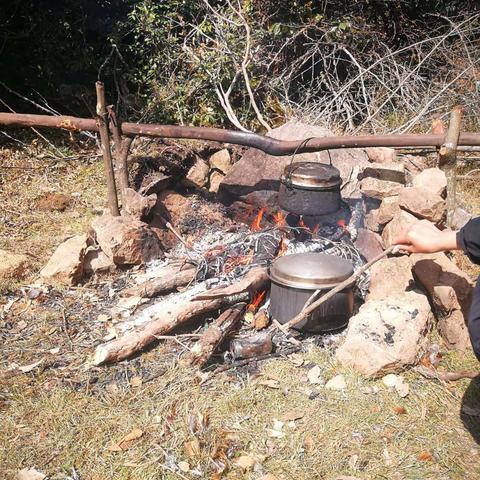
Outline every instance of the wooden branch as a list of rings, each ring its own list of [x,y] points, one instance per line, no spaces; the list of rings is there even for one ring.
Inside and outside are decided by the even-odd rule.
[[[114,108],[111,104],[107,108],[111,121],[111,127],[115,148],[116,165],[117,177],[119,182],[122,201],[123,206],[125,203],[125,190],[129,188],[128,169],[128,164],[127,160],[131,145],[133,141],[133,137],[127,137],[123,140],[122,135],[121,126],[115,112]]]
[[[104,162],[104,166],[107,184],[108,203],[111,215],[113,216],[119,216],[120,214],[116,189],[114,172],[111,152],[110,147],[110,136],[108,128],[104,86],[102,82],[96,82],[96,87],[97,101],[96,110],[97,116],[96,120],[98,128],[100,134],[102,154]]]
[[[441,147],[444,142],[444,135],[430,134],[374,135],[350,136],[338,136],[318,138],[314,138],[306,142],[302,140],[284,141],[256,134],[215,128],[193,127],[186,126],[132,123],[123,122],[121,128],[123,135],[134,136],[192,139],[236,144],[259,149],[270,155],[279,156],[321,151],[334,149],[376,147]],[[94,119],[87,119],[69,116],[58,116],[4,113],[0,112],[0,125],[13,126],[57,128],[69,131],[99,131],[98,125]],[[464,146],[480,146],[480,133],[460,133],[458,144]]]
[[[240,303],[225,311],[217,320],[210,325],[193,347],[188,357],[190,365],[202,368],[208,361],[217,348],[224,340],[236,327],[240,322],[246,307],[246,303]]]
[[[445,137],[445,141],[439,152],[439,166],[445,173],[447,181],[447,225],[451,228],[453,220],[453,216],[456,206],[456,157],[462,118],[462,108],[459,105],[452,110],[448,129]]]
[[[108,343],[100,345],[95,350],[92,361],[94,365],[118,362],[129,358],[144,349],[156,340],[158,336],[164,335],[178,327],[196,318],[224,307],[228,307],[236,303],[248,300],[248,293],[226,297],[203,300],[194,300],[195,295],[199,294],[196,288],[191,291],[160,302],[147,308],[131,320],[124,323],[131,326],[141,325],[133,330],[126,331],[124,335]]]
[[[163,271],[160,278],[154,278],[134,287],[127,289],[121,293],[125,296],[134,296],[148,298],[152,298],[176,289],[176,288],[188,285],[195,278],[196,270],[192,265],[187,265],[186,268],[182,269],[175,268],[170,266]]]
[[[307,316],[332,297],[346,288],[354,284],[357,279],[374,264],[388,255],[388,254],[393,252],[397,247],[395,246],[391,246],[364,265],[348,278],[329,291],[320,298],[306,307],[297,315],[292,319],[278,328],[285,333],[287,333],[289,329],[302,322]],[[276,323],[277,326],[281,324]]]
[[[267,288],[269,281],[268,273],[266,268],[262,268],[258,267],[251,270],[239,281],[227,287],[215,288],[200,294],[195,297],[195,300],[200,300],[220,298],[227,296],[240,294],[246,292],[252,294],[260,290]]]

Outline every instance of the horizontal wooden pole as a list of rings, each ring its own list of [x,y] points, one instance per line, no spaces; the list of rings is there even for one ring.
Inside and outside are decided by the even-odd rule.
[[[236,144],[256,148],[274,156],[290,155],[296,153],[314,152],[331,149],[377,147],[441,147],[445,139],[444,135],[426,134],[382,135],[317,137],[308,140],[284,141],[256,134],[215,128],[178,126],[172,125],[121,123],[122,134],[129,136],[137,136],[191,139]],[[61,129],[72,131],[99,131],[95,120],[70,116],[56,116],[10,113],[0,113],[0,125],[22,127],[41,127]],[[480,146],[480,134],[474,133],[461,133],[457,145]]]

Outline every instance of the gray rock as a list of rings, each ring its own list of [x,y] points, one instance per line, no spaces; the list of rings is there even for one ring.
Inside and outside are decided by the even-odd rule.
[[[285,167],[292,161],[292,156],[277,157],[266,154],[258,149],[250,148],[245,153],[241,159],[236,163],[221,183],[219,193],[228,201],[243,199],[248,195],[250,202],[261,202],[253,204],[262,206],[270,201],[270,197],[277,194],[280,184],[280,179]],[[342,193],[345,198],[358,196],[358,190],[356,174],[360,167],[367,165],[368,160],[364,151],[360,149],[337,149],[337,150],[300,154],[295,156],[294,161],[304,161],[328,163],[332,162],[335,167],[339,169],[344,183]],[[268,135],[274,138],[284,140],[303,140],[313,137],[319,137],[334,136],[331,131],[322,127],[307,125],[297,120],[293,120],[273,130]]]
[[[371,199],[382,200],[387,197],[398,195],[404,187],[403,185],[397,182],[394,182],[371,177],[367,177],[361,180],[360,187],[362,196]]]
[[[378,208],[370,211],[365,217],[365,224],[368,229],[374,232],[381,233],[386,225],[398,214],[400,213],[399,200],[399,196],[385,197]]]
[[[395,162],[397,163],[371,163],[363,168],[362,172],[358,175],[359,180],[369,177],[375,178],[381,180],[399,183],[404,185],[406,181],[405,176],[405,168],[403,163]]]
[[[382,238],[385,249],[392,245],[396,237],[405,229],[410,226],[419,221],[416,217],[409,213],[403,210],[399,210],[401,211],[395,215],[391,222],[387,224],[382,233]]]
[[[360,309],[359,313],[351,318],[344,343],[337,349],[336,357],[342,364],[353,368],[365,376],[376,377],[389,373],[402,371],[406,367],[416,363],[424,351],[426,344],[426,336],[433,318],[427,297],[420,293],[411,291],[400,294],[392,295],[385,299],[368,301]]]
[[[377,163],[393,163],[396,159],[396,152],[393,148],[383,147],[370,147],[366,148],[366,152],[370,161]]]
[[[210,157],[209,162],[210,167],[218,170],[224,174],[227,174],[231,170],[233,163],[229,152],[226,148],[216,152]]]

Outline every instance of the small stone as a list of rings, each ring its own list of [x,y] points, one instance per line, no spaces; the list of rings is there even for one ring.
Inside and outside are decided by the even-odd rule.
[[[141,220],[148,216],[151,211],[155,205],[157,200],[157,194],[152,194],[146,197],[141,195],[141,194],[130,188],[126,188],[124,193],[123,200],[124,204],[122,207],[122,215],[126,214],[138,220]]]
[[[369,177],[375,178],[381,180],[395,182],[404,185],[406,181],[405,176],[405,168],[403,163],[371,163],[364,167],[362,172],[359,174],[358,179],[360,180]]]
[[[393,163],[396,159],[396,153],[393,148],[383,147],[370,147],[365,149],[367,155],[370,162],[381,163]]]
[[[227,149],[223,149],[218,151],[211,156],[209,160],[210,167],[219,170],[224,174],[228,173],[232,167],[233,163],[229,152]]]
[[[438,168],[429,168],[424,170],[420,173],[414,177],[412,183],[414,187],[418,187],[427,189],[431,191],[435,194],[445,197],[447,185],[447,181],[446,176],[444,172]]]
[[[383,199],[378,209],[372,210],[366,215],[365,220],[365,224],[368,229],[372,231],[377,233],[381,233],[386,225],[400,212],[399,200],[399,196],[394,196],[390,197],[387,197]]]
[[[219,189],[221,183],[224,177],[225,176],[221,173],[217,171],[213,171],[210,173],[209,184],[209,191],[213,193],[217,193]]]
[[[394,387],[396,391],[401,398],[405,398],[409,393],[409,387],[408,383],[406,383],[403,377],[401,376],[398,377]]]
[[[398,195],[404,186],[397,182],[382,180],[375,178],[371,177],[367,177],[362,180],[360,186],[361,192],[363,196],[371,199],[382,200],[387,197]]]
[[[383,384],[386,386],[390,388],[394,388],[396,384],[399,377],[397,375],[393,374],[386,374],[382,379]]]
[[[122,265],[143,264],[155,259],[162,258],[163,254],[162,246],[156,234],[144,223],[131,217],[115,217],[108,214],[97,218],[92,223],[92,227],[95,233],[97,241],[104,253],[117,265]]]
[[[445,200],[439,195],[426,188],[414,187],[402,189],[399,195],[399,203],[400,207],[419,218],[428,220],[438,225],[443,224],[446,218],[447,208]]]
[[[428,161],[425,157],[419,156],[408,155],[402,158],[402,159],[406,172],[411,176],[417,175],[429,167]]]
[[[329,380],[325,385],[325,388],[333,390],[342,390],[347,388],[347,386],[346,381],[343,375],[337,375]]]
[[[103,273],[111,271],[115,269],[115,265],[111,259],[99,248],[89,247],[86,254],[84,264],[84,270],[85,274],[90,275],[96,273]]]
[[[452,217],[452,223],[451,228],[454,230],[459,230],[464,227],[469,220],[474,216],[464,207],[459,206],[455,208]]]
[[[60,244],[55,251],[47,263],[40,272],[40,276],[46,280],[51,280],[68,285],[75,285],[81,280],[84,269],[84,260],[87,248],[90,240],[86,234],[72,237]]]
[[[22,254],[16,253],[6,250],[0,250],[0,280],[11,279],[17,279],[22,277],[25,273],[28,262],[27,256]]]
[[[197,156],[192,166],[189,170],[183,182],[187,186],[192,186],[197,188],[201,188],[205,186],[208,180],[209,169],[209,165],[203,160]]]
[[[403,210],[401,210],[393,219],[392,221],[387,224],[382,233],[382,238],[385,248],[390,247],[393,243],[394,240],[403,230],[419,221],[416,217],[409,213]]]
[[[355,247],[359,250],[362,255],[368,262],[383,252],[382,240],[380,236],[372,231],[361,228],[357,230],[357,237],[354,243]]]

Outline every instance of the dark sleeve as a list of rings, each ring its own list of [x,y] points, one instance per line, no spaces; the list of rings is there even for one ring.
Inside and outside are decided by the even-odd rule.
[[[470,259],[473,263],[480,264],[480,217],[477,218],[471,219],[457,234],[457,243]]]
[[[468,321],[468,329],[473,349],[476,356],[479,361],[480,359],[480,279],[479,279],[473,294],[472,304],[471,304]]]

